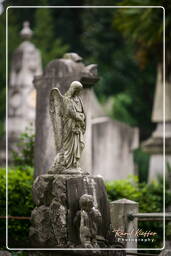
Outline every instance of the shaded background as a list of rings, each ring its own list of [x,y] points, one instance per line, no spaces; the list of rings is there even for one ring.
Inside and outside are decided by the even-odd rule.
[[[40,49],[44,68],[50,60],[62,57],[65,52],[75,52],[82,56],[86,64],[97,62],[100,78],[94,89],[100,101],[106,108],[107,114],[114,119],[125,122],[132,126],[137,126],[140,130],[140,142],[147,139],[155,128],[155,124],[151,122],[151,118],[158,63],[162,61],[162,29],[163,11],[161,8],[157,9],[151,9],[129,8],[131,9],[105,8],[100,9],[94,8],[90,9],[72,8],[22,8],[8,9],[9,24],[8,29],[9,44],[8,47],[9,71],[12,55],[14,51],[21,41],[19,35],[23,21],[28,20],[34,33],[32,42]],[[1,65],[0,70],[0,85],[2,106],[0,110],[0,135],[3,135],[4,131],[5,101],[5,65]],[[92,0],[94,1],[83,0],[85,1],[72,1],[72,5],[130,5],[137,6],[141,4],[136,0],[128,1],[108,1],[108,2]],[[59,1],[37,0],[36,6],[56,5],[67,6],[71,4],[70,1]],[[17,6],[35,5],[35,1],[17,1],[7,0],[3,2],[4,9],[8,6],[19,5]],[[1,38],[5,38],[5,11],[1,16],[1,26],[0,30]],[[145,0],[143,5],[163,5],[162,1],[153,1]],[[139,175],[142,180],[146,179],[147,171],[142,171],[139,166]],[[5,63],[5,51],[1,51],[1,57],[2,63]],[[138,157],[148,158],[147,156],[140,153]],[[2,43],[3,50],[5,48],[5,39]],[[170,39],[170,31],[167,38]],[[148,170],[148,160],[146,164]],[[169,28],[169,19],[167,25]]]
[[[124,21],[119,13],[122,9],[99,9],[95,8],[89,9],[79,9],[75,8],[69,9],[50,8],[44,9],[28,8],[22,9],[16,8],[8,10],[9,22],[9,61],[15,48],[19,45],[20,40],[19,33],[21,29],[22,22],[26,20],[30,21],[32,30],[34,31],[33,41],[37,47],[41,50],[43,61],[43,68],[51,59],[62,57],[63,53],[67,51],[76,52],[83,57],[86,63],[97,63],[101,79],[96,86],[95,90],[101,102],[105,102],[109,96],[115,101],[115,110],[110,114],[114,118],[139,127],[141,140],[148,138],[155,126],[151,123],[151,116],[156,76],[156,67],[158,62],[159,52],[153,47],[144,50],[143,39],[146,46],[146,42],[142,36],[141,31],[133,31],[138,34],[139,40],[133,37],[127,27],[127,34],[130,33],[130,36],[125,36],[126,33],[122,27]],[[162,26],[162,9],[154,9],[149,15],[147,22],[150,29],[156,31],[156,27]],[[4,102],[5,88],[5,65],[2,65],[0,71],[1,83],[1,102]],[[31,1],[5,1],[4,4],[11,5],[35,5],[35,2]],[[103,1],[77,1],[77,5],[97,5],[104,4]],[[137,9],[135,11],[135,24],[128,23],[136,28],[138,22],[136,18],[140,15],[139,10],[143,13],[149,9]],[[54,1],[41,0],[37,0],[36,5],[52,5]],[[5,107],[4,103],[0,113],[1,125],[1,135],[2,133],[2,124],[4,117],[4,111]],[[108,1],[108,5],[124,4],[125,1]],[[1,52],[1,60],[5,63],[5,51]],[[1,26],[2,39],[5,35],[5,26]],[[5,21],[4,13],[1,17],[1,24],[4,25]],[[69,5],[71,1],[62,1],[62,5]],[[139,1],[131,1],[134,5]],[[152,1],[145,1],[144,5],[147,4]],[[159,45],[161,53],[163,45]],[[148,32],[150,39],[153,34]],[[142,26],[147,26],[146,24],[141,23]],[[5,41],[3,40],[4,48],[5,50]],[[129,14],[126,19],[129,21]],[[151,19],[152,14],[155,20]],[[130,9],[126,9],[127,13]],[[146,27],[143,30],[146,32]],[[57,4],[55,0],[54,4]]]

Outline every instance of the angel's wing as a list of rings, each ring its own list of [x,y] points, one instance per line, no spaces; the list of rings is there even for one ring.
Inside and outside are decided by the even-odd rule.
[[[49,110],[52,123],[54,132],[55,144],[57,153],[62,148],[63,130],[62,116],[63,114],[63,97],[58,89],[59,88],[53,88],[50,93],[49,104]]]

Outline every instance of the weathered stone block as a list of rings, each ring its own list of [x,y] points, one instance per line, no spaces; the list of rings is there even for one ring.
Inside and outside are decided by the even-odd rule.
[[[49,205],[53,197],[52,192],[52,183],[54,178],[53,175],[44,175],[42,176],[38,176],[34,182],[32,190],[33,200],[36,205],[39,206],[44,204],[45,205]]]
[[[98,236],[102,239],[106,239],[110,226],[110,214],[107,196],[102,177],[96,177],[89,175],[61,175],[55,174],[57,175],[44,175],[38,176],[33,185],[33,191],[34,201],[36,205],[35,209],[32,211],[31,220],[32,225],[30,229],[30,238],[32,247],[43,248],[49,248],[82,247],[80,242],[79,227],[75,225],[74,219],[80,210],[79,200],[82,195],[87,194],[92,196],[95,209],[98,209],[102,217],[102,223],[98,227]]]
[[[47,246],[51,247],[54,246],[55,246],[54,240],[55,242],[54,235],[51,229],[49,228],[50,224],[49,208],[43,205],[39,207],[36,207],[32,212],[32,217],[31,215],[32,221],[31,219],[32,227],[30,228],[30,232],[29,234],[32,239],[31,239],[33,248],[34,247],[43,248]]]

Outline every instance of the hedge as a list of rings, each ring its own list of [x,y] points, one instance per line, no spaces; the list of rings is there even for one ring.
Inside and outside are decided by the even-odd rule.
[[[32,196],[31,192],[33,179],[33,168],[27,167],[21,169],[14,167],[16,168],[9,169],[8,176],[8,216],[30,216],[33,206]],[[28,246],[28,232],[30,224],[29,220],[20,220],[8,219],[8,246],[14,248],[18,248],[24,247],[24,248]],[[6,186],[5,173],[6,175],[5,169],[0,169],[0,215],[5,217],[6,213],[5,209],[6,203]],[[2,249],[5,245],[5,219],[0,219],[0,234],[1,232],[0,241],[0,246]]]

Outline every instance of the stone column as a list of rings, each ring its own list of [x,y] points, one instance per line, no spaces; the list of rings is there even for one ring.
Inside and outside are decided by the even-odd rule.
[[[29,22],[23,22],[23,28],[20,34],[23,39],[23,41],[15,51],[12,58],[10,75],[9,82],[8,108],[8,131],[9,159],[10,161],[11,151],[16,149],[16,144],[21,134],[27,130],[25,129],[31,127],[34,134],[35,125],[36,91],[33,85],[34,76],[42,74],[41,58],[39,50],[35,46],[30,40],[33,33],[29,26]]]
[[[137,242],[136,238],[134,234],[137,230],[138,228],[138,224],[137,219],[130,221],[128,217],[130,213],[131,214],[134,214],[138,212],[138,204],[137,202],[126,199],[120,199],[110,203],[110,207],[111,221],[112,229],[116,235],[117,242],[124,242],[126,248],[137,248]],[[130,233],[130,235],[123,237],[125,236],[121,236],[124,238],[119,237],[118,232],[119,231]]]
[[[152,116],[152,122],[156,123],[156,128],[155,130],[149,139],[142,144],[142,146],[143,150],[151,155],[150,159],[149,174],[149,181],[156,179],[158,174],[163,175],[163,171],[164,163],[166,166],[166,172],[168,163],[171,167],[171,86],[170,82],[166,79],[165,86],[165,92],[164,90],[162,70],[162,65],[159,65],[158,68],[156,88],[154,99],[154,102]],[[165,105],[165,142],[166,146],[165,150],[166,156],[166,161],[167,162],[163,163],[163,147],[164,129],[163,125],[164,119],[163,105]],[[163,102],[164,96],[165,93],[165,102]]]

